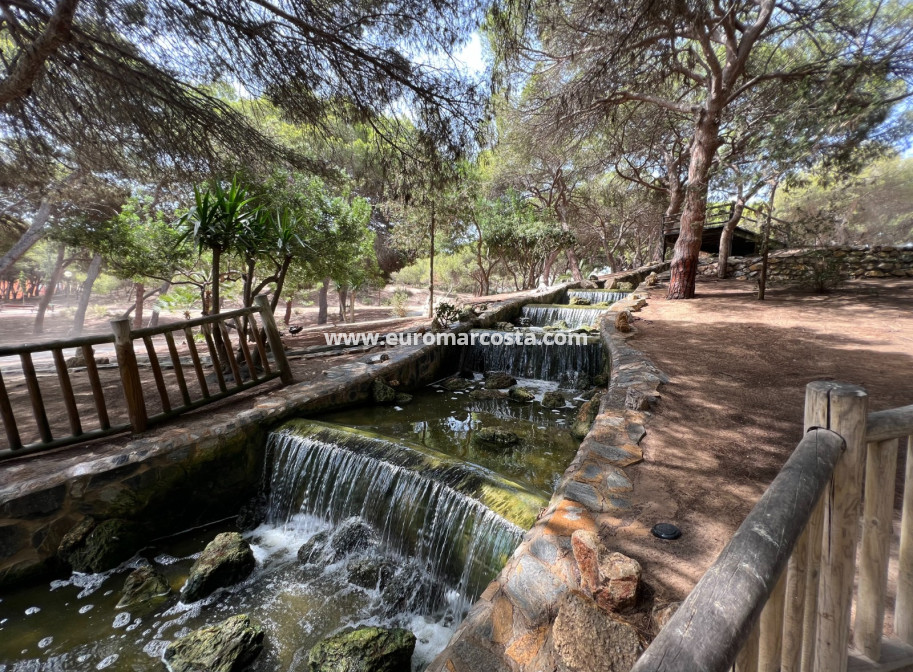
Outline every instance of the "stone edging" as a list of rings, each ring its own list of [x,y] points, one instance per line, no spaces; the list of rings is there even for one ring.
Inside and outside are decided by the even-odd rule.
[[[636,293],[618,304],[602,321],[601,336],[611,358],[611,379],[595,420],[547,507],[496,579],[485,590],[442,653],[428,668],[429,672],[534,672],[557,669],[617,669],[600,665],[599,657],[613,655],[602,632],[592,634],[592,614],[581,618],[587,607],[589,587],[575,552],[579,533],[598,536],[601,525],[612,525],[618,514],[630,508],[628,497],[634,487],[624,469],[643,460],[639,443],[646,434],[647,408],[658,398],[658,388],[669,380],[641,353],[627,344],[627,335],[615,331],[613,317],[620,311],[640,309],[646,302]],[[615,279],[639,284],[651,271],[661,272],[669,266],[665,262]],[[579,643],[562,641],[562,612],[566,623],[573,622]],[[591,659],[582,667],[573,660],[582,649],[590,650]],[[630,650],[625,655],[637,657],[638,642],[629,638]],[[609,619],[609,631],[617,621],[603,612],[594,619]],[[592,636],[598,640],[599,646],[590,646]]]

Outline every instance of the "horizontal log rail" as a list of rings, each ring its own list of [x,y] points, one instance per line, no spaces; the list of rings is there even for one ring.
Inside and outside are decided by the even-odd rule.
[[[913,665],[913,406],[867,414],[867,395],[861,387],[822,380],[807,386],[805,420],[807,434],[722,553],[635,665],[633,672],[685,670],[755,672],[834,672],[905,669]],[[894,608],[894,639],[884,638],[889,563],[892,541],[898,549],[897,591]],[[895,481],[900,439],[907,439],[906,469],[900,515],[900,540],[894,539]],[[850,636],[854,589],[856,594],[852,642]]]
[[[18,357],[27,397],[15,404],[0,368],[0,418],[8,445],[0,450],[0,460],[95,439],[126,431],[143,432],[150,426],[279,378],[284,385],[294,382],[275,320],[265,297],[256,297],[255,306],[152,328],[132,330],[127,317],[111,321],[112,334],[84,337],[0,348],[0,357]],[[116,380],[103,381],[99,373],[94,346],[113,344],[119,376]],[[63,351],[77,349],[84,361],[88,390],[79,396],[74,392],[73,367],[68,367]],[[50,353],[57,383],[53,390],[40,382],[33,355],[41,356]],[[49,414],[44,395],[53,393],[47,398],[62,402],[64,413],[60,418]],[[157,336],[164,337],[168,361],[163,365],[153,339]],[[136,348],[145,349],[149,372],[141,372]],[[21,434],[27,422],[38,439],[25,444]],[[183,340],[187,352],[182,361],[176,337]],[[92,398],[92,413],[81,397]],[[198,343],[208,351],[208,359],[201,356]],[[150,414],[150,402],[162,409]],[[188,356],[191,366],[185,376]],[[65,419],[65,430],[59,430]]]

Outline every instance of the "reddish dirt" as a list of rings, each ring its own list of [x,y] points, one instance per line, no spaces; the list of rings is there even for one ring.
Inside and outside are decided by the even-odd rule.
[[[769,289],[766,302],[756,301],[753,285],[740,281],[699,281],[696,300],[667,301],[664,285],[652,290],[649,305],[639,314],[631,344],[647,354],[672,381],[661,389],[662,396],[643,442],[645,462],[628,470],[635,480],[634,509],[615,532],[618,549],[641,561],[658,604],[682,599],[717,556],[801,438],[805,385],[813,380],[834,379],[864,386],[869,395],[869,411],[913,404],[913,280],[855,281],[828,295],[818,295],[784,288]],[[650,525],[662,521],[674,522],[684,534],[675,542],[661,541],[649,535]]]

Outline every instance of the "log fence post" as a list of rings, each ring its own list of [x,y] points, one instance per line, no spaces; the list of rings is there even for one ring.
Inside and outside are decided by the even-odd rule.
[[[278,328],[267,297],[259,294],[254,300],[255,305],[260,309],[260,313],[266,333],[268,342],[274,358],[280,373],[280,379],[283,384],[287,385],[294,382],[289,363],[282,344]]]
[[[147,427],[148,419],[136,355],[134,350],[129,317],[109,321],[115,338],[115,350],[131,427],[134,433],[144,432]]]

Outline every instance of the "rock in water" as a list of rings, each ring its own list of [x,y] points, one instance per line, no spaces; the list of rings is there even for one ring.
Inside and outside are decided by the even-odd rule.
[[[242,672],[254,661],[263,649],[263,631],[259,626],[252,624],[248,616],[243,614],[230,618],[216,625],[199,629],[169,644],[165,650],[164,658],[171,672]]]
[[[508,373],[504,372],[489,372],[486,376],[484,387],[487,389],[503,389],[508,388],[516,384],[516,379]]]
[[[378,588],[383,590],[395,573],[395,564],[386,558],[373,556],[360,558],[350,562],[347,568],[347,577],[349,582],[360,587],[371,589]]]
[[[582,440],[589,431],[598,413],[602,396],[602,392],[596,392],[591,399],[583,404],[579,410],[572,428],[572,433],[575,438]]]
[[[397,394],[394,388],[387,384],[387,382],[380,378],[376,378],[373,383],[372,392],[374,401],[381,404],[394,403]]]
[[[549,391],[544,394],[541,404],[544,408],[554,409],[558,408],[562,408],[567,404],[564,396],[561,392],[555,391]]]
[[[508,391],[508,395],[511,400],[522,402],[532,402],[535,398],[535,394],[527,388],[519,386],[513,386]]]
[[[333,533],[329,548],[333,551],[333,562],[353,553],[365,550],[376,544],[371,527],[362,519],[358,517],[352,517],[342,521]]]
[[[512,446],[519,442],[518,436],[512,432],[498,428],[490,428],[482,427],[475,431],[472,438],[473,442],[477,444],[485,444],[502,447]]]
[[[469,392],[469,397],[474,400],[482,400],[503,399],[507,397],[507,393],[501,390],[477,389]]]
[[[170,586],[162,575],[150,565],[134,570],[127,578],[124,585],[122,597],[115,607],[119,609],[128,608],[151,603],[170,594],[171,590]]]
[[[411,403],[413,399],[413,395],[406,393],[396,393],[395,399],[395,403],[400,406],[405,405]]]
[[[308,654],[308,672],[407,672],[410,668],[411,660],[417,638],[409,631],[401,628],[360,627],[346,630],[324,640],[313,647]]]
[[[135,524],[121,519],[110,519],[97,524],[88,516],[65,535],[58,550],[59,556],[72,567],[73,571],[97,573],[111,569],[133,556],[140,544],[140,538]]]
[[[572,297],[569,302],[569,305],[583,306],[587,306],[591,305],[591,301],[584,297]]]
[[[182,601],[186,603],[194,602],[204,598],[219,588],[235,584],[247,578],[253,570],[256,563],[249,544],[236,532],[218,534],[215,539],[207,545],[202,554],[193,565],[182,593]]]
[[[471,382],[459,376],[454,376],[449,378],[448,378],[440,383],[443,388],[449,391],[461,391],[471,386]]]

